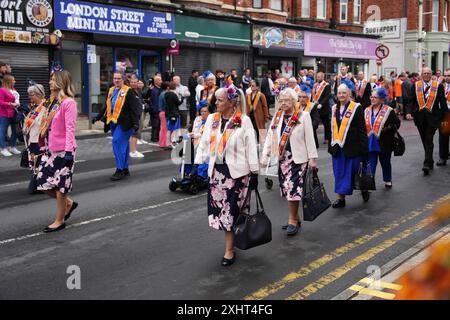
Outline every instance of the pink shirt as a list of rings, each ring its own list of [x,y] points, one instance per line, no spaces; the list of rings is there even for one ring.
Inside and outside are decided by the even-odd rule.
[[[10,118],[14,117],[15,112],[15,108],[11,106],[8,105],[8,103],[15,102],[15,98],[14,95],[4,88],[0,88],[0,117],[5,117]]]
[[[66,98],[61,104],[60,108],[56,113],[53,119],[49,130],[48,147],[51,152],[59,152],[63,151],[70,152],[74,152],[77,146],[75,137],[77,116],[77,105],[74,99],[70,98]]]

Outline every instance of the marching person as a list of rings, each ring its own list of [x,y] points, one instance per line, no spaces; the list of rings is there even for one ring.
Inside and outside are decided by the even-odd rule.
[[[177,85],[175,81],[171,81],[168,88],[170,90],[165,93],[165,110],[167,121],[167,131],[168,143],[171,143],[173,149],[174,148],[178,140],[181,133],[181,117],[179,107],[184,101],[184,97],[180,98],[176,91]]]
[[[420,134],[425,153],[425,158],[422,170],[424,175],[428,175],[430,170],[433,170],[434,163],[433,156],[433,151],[434,147],[433,140],[436,131],[440,126],[445,114],[448,110],[444,87],[435,80],[431,80],[432,72],[429,67],[425,67],[422,71],[421,80],[417,81],[412,89],[412,93],[411,104],[407,106],[407,119],[413,118]]]
[[[236,256],[233,249],[234,245],[234,238],[233,227],[241,210],[248,207],[250,199],[249,194],[249,189],[256,189],[258,184],[258,174],[259,170],[258,153],[255,134],[250,118],[245,115],[245,97],[242,91],[238,89],[232,84],[228,83],[224,88],[219,89],[215,92],[217,108],[217,112],[210,115],[205,124],[204,131],[195,158],[195,164],[203,164],[209,155],[209,164],[208,173],[209,177],[208,206],[209,226],[215,229],[225,231],[225,254],[221,262],[222,266],[230,266],[235,262]]]
[[[94,122],[100,120],[102,116],[106,116],[106,130],[111,129],[112,137],[112,147],[116,162],[116,172],[109,178],[113,181],[118,181],[130,175],[128,164],[130,147],[129,142],[130,138],[139,128],[139,121],[142,108],[135,96],[132,89],[124,84],[124,75],[116,71],[113,76],[114,86],[109,89],[106,105],[101,113],[93,120]]]
[[[385,88],[379,88],[371,94],[371,106],[365,109],[365,120],[368,137],[368,143],[369,153],[368,158],[372,174],[375,175],[378,162],[378,159],[382,167],[383,179],[386,188],[392,188],[392,174],[391,157],[394,146],[394,138],[395,132],[400,128],[400,121],[397,116],[395,110],[385,103],[388,93]]]
[[[348,66],[342,66],[340,70],[340,74],[337,75],[335,79],[334,86],[334,93],[337,98],[338,94],[338,87],[342,84],[344,84],[350,89],[351,93],[355,92],[356,90],[354,82],[348,79]]]
[[[139,88],[139,80],[136,75],[132,75],[130,79],[130,87],[135,95],[138,102],[142,107],[139,109],[141,113],[139,119],[140,119],[139,124],[139,129],[132,136],[130,140],[130,158],[144,158],[144,154],[140,153],[137,148],[138,141],[141,141],[142,136],[142,132],[144,124],[144,118],[145,116],[144,112],[145,108],[145,103],[143,99],[142,92]]]
[[[216,76],[209,71],[205,71],[202,76],[205,82],[205,85],[203,89],[200,94],[200,101],[202,100],[206,100],[208,101],[209,109],[214,112],[215,112],[216,108],[216,104],[215,102],[216,100],[215,91],[220,87],[216,86]]]
[[[299,101],[298,103],[302,110],[308,112],[311,118],[312,122],[313,129],[314,135],[314,139],[316,146],[316,148],[319,148],[319,144],[317,136],[317,129],[320,123],[320,117],[319,112],[315,104],[311,102],[307,93],[302,91],[298,94]]]
[[[294,77],[292,77],[288,79],[288,86],[292,89],[298,94],[302,91],[300,87],[297,82],[297,79]]]
[[[57,71],[52,76],[49,83],[51,92],[51,102],[43,117],[39,132],[42,146],[42,140],[47,140],[47,151],[42,157],[36,178],[37,188],[56,200],[57,206],[57,210],[54,222],[42,230],[46,233],[58,231],[65,228],[65,221],[70,218],[71,214],[77,208],[78,203],[73,201],[68,195],[72,189],[72,178],[74,170],[74,164],[75,154],[77,146],[75,138],[77,115],[77,105],[74,99],[75,95],[75,89],[70,74],[66,71]]]
[[[197,150],[202,136],[204,131],[205,125],[207,119],[210,114],[207,101],[203,100],[197,105],[198,115],[195,119],[193,123],[192,127],[190,131],[190,135],[192,139],[192,144],[193,148],[190,150],[193,150],[191,161],[195,160],[195,153]],[[196,174],[201,177],[207,177],[208,173],[208,159],[206,159],[205,163],[198,165],[198,168],[196,168]]]
[[[291,88],[287,88],[280,93],[279,103],[280,107],[277,113],[272,120],[263,151],[261,159],[261,168],[266,168],[271,157],[275,156],[278,160],[279,167],[278,172],[281,194],[288,202],[288,209],[289,213],[287,225],[282,228],[286,230],[288,236],[292,236],[298,233],[301,225],[299,214],[299,206],[303,196],[303,185],[305,175],[308,169],[315,170],[318,156],[314,138],[313,126],[309,113],[302,110],[297,102],[298,98],[297,94]],[[308,96],[306,92],[302,92],[307,102]]]
[[[358,79],[356,85],[356,95],[355,102],[356,102],[362,105],[364,109],[371,105],[371,100],[370,98],[372,93],[372,89],[370,85],[365,78],[364,72],[361,70],[358,74]]]
[[[323,72],[318,72],[317,75],[316,82],[314,85],[312,92],[312,101],[316,106],[318,110],[321,121],[324,127],[324,144],[328,144],[330,140],[330,105],[331,85],[324,80],[324,75],[325,76]]]
[[[367,131],[365,126],[364,111],[361,105],[351,100],[350,96],[352,91],[344,84],[339,86],[338,91],[338,103],[332,107],[331,132],[331,142],[329,146],[329,152],[332,156],[332,163],[335,182],[335,192],[337,195],[337,199],[332,205],[333,208],[341,208],[346,206],[345,195],[353,195],[354,183],[354,176],[358,172],[361,162],[366,160],[368,155],[368,140]],[[368,190],[362,190],[363,201],[368,202],[370,195]]]
[[[246,96],[247,104],[247,114],[250,118],[252,122],[254,128],[256,132],[257,141],[262,144],[264,143],[266,127],[266,124],[269,120],[269,116],[267,102],[264,94],[260,91],[259,86],[256,80],[250,80],[250,86],[251,92]]]
[[[440,159],[439,160],[436,164],[438,166],[445,166],[449,157],[449,137],[448,135],[443,133],[442,130],[443,130],[442,125],[439,132],[439,155]],[[444,87],[446,101],[447,103],[448,112],[450,112],[450,68],[449,68],[444,71],[444,80],[442,83]]]

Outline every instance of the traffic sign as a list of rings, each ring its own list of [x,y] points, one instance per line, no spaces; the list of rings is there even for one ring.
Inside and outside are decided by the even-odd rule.
[[[172,39],[170,42],[170,46],[173,50],[174,49],[178,46],[178,41],[176,39]]]
[[[179,55],[179,42],[177,40],[173,39],[170,42],[170,48],[167,48],[167,54],[170,55]]]
[[[390,51],[388,47],[384,45],[380,45],[376,48],[375,52],[376,56],[380,59],[384,59],[388,57],[390,53]]]
[[[377,66],[381,66],[382,64],[382,59],[377,59],[376,62]]]

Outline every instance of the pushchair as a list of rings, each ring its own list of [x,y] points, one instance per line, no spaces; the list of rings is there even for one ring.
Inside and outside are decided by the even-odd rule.
[[[193,195],[197,194],[201,190],[206,189],[208,185],[208,164],[204,164],[198,165],[198,169],[197,174],[191,174],[193,167],[193,146],[191,137],[188,135],[183,135],[180,139],[182,142],[182,149],[180,152],[182,161],[180,167],[180,177],[174,176],[169,184],[169,190],[174,192],[178,189],[183,191],[187,191]],[[189,163],[186,163],[188,142],[190,145],[190,159]]]

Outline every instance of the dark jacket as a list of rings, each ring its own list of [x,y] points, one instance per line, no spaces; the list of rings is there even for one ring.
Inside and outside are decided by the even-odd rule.
[[[345,157],[349,158],[356,157],[368,157],[368,138],[366,126],[365,127],[364,108],[360,105],[356,110],[353,118],[351,122],[343,148],[344,153]],[[335,156],[341,147],[337,144],[332,147],[331,144],[331,139],[330,141],[328,151],[331,155]],[[340,102],[337,102],[336,109],[337,117],[339,117]],[[333,134],[331,131],[331,138]]]
[[[181,105],[183,101],[179,99],[177,94],[175,92],[171,91],[167,91],[165,95],[166,107],[166,115],[169,119],[172,118],[178,118],[179,114],[180,114],[179,110],[179,106]]]
[[[265,96],[268,101],[268,104],[274,103],[271,100],[272,94],[269,81],[267,77],[264,77],[261,82],[261,91]]]
[[[127,93],[124,103],[117,122],[120,126],[123,131],[127,131],[133,128],[136,132],[139,127],[139,122],[142,111],[142,106],[136,98],[133,90],[130,88]],[[104,130],[106,134],[110,129],[110,125],[106,124],[106,118],[107,107],[106,103],[101,113],[97,116],[96,120],[105,119],[105,125]]]
[[[159,97],[162,91],[162,89],[163,88],[154,86],[151,90],[150,95],[150,102],[151,100],[150,108],[150,112],[154,114],[158,114],[159,112]]]
[[[189,104],[191,107],[195,107],[196,103],[196,98],[195,100],[196,95],[197,79],[196,77],[191,76],[189,79],[188,83],[188,87],[190,94],[189,100]]]
[[[143,97],[142,92],[141,90],[135,91],[132,89],[129,90],[133,90],[133,91],[138,102],[141,107],[139,110],[140,112],[139,116],[141,116],[144,111],[145,107],[145,103]]]
[[[329,83],[324,89],[319,99],[318,104],[322,105],[322,109],[318,109],[319,115],[322,117],[328,116],[331,112],[330,103],[329,103],[331,92],[331,86]]]
[[[395,133],[400,127],[401,123],[394,110],[392,110],[389,115],[382,130],[378,141],[381,149],[381,153],[392,153],[394,149],[394,139]]]
[[[211,98],[210,102],[208,106],[208,109],[210,113],[215,113],[217,111],[216,102],[216,97],[214,93]],[[205,90],[202,90],[200,93],[200,97],[204,97],[203,96]]]
[[[447,103],[445,95],[445,90],[443,85],[439,83],[438,87],[437,94],[431,113],[427,110],[424,109],[419,111],[419,106],[417,101],[417,97],[416,93],[415,86],[412,87],[411,92],[411,98],[410,102],[406,107],[406,114],[412,114],[414,118],[414,124],[418,127],[425,123],[425,122],[434,127],[439,128],[441,122],[445,115],[448,110]]]
[[[319,114],[319,110],[316,105],[314,107],[310,113],[310,116],[311,118],[314,131],[316,131],[319,126],[319,125],[321,122],[320,116]]]
[[[370,83],[368,81],[365,88],[365,89],[362,96],[363,97],[357,96],[355,100],[358,104],[359,103],[365,108],[369,107],[371,104],[370,97],[372,93],[372,88]],[[358,86],[358,83],[355,85]]]

